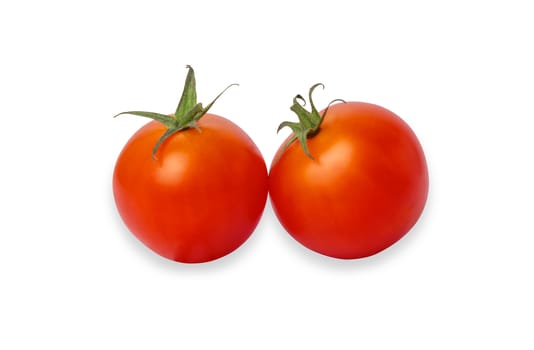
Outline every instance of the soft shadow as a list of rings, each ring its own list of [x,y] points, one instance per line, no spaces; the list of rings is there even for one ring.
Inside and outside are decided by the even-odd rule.
[[[110,181],[106,190],[107,194],[107,201],[111,218],[114,223],[113,230],[110,234],[119,234],[125,245],[124,249],[129,249],[149,264],[155,266],[160,269],[165,269],[173,273],[179,272],[182,273],[206,272],[217,271],[231,267],[243,262],[254,247],[256,240],[255,238],[257,230],[239,247],[228,255],[215,260],[203,263],[185,263],[177,262],[159,255],[147,247],[131,233],[122,220],[115,205],[113,194],[111,181]],[[261,219],[258,225],[258,228],[261,224]]]
[[[125,249],[131,249],[138,256],[149,264],[173,273],[209,273],[223,270],[246,262],[256,250],[260,241],[258,237],[263,231],[268,230],[270,234],[277,234],[295,257],[319,268],[334,271],[353,271],[361,269],[377,269],[392,264],[410,254],[413,250],[420,235],[427,231],[432,204],[431,191],[424,210],[418,222],[403,238],[388,248],[370,257],[348,260],[328,257],[310,250],[299,243],[287,232],[278,221],[274,212],[269,197],[268,199],[263,214],[257,227],[248,240],[231,253],[221,258],[205,263],[190,264],[177,262],[160,256],[141,243],[127,228],[120,217],[116,208],[112,192],[111,179],[106,187],[108,211],[114,223],[113,230],[110,234],[120,234],[125,245]],[[276,250],[271,252],[274,260],[277,254]]]
[[[428,213],[432,204],[429,196],[428,200],[421,216],[418,221],[407,234],[393,245],[374,255],[365,258],[355,259],[339,259],[326,256],[313,251],[305,247],[293,238],[283,227],[278,221],[269,200],[263,218],[274,223],[270,226],[276,229],[276,234],[280,235],[296,257],[320,268],[335,271],[353,271],[361,269],[377,269],[392,264],[410,254],[413,250],[418,239],[428,228]]]

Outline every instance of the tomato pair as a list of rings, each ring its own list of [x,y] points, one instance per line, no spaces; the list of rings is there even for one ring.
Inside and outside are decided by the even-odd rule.
[[[229,254],[245,242],[257,226],[265,207],[268,191],[275,212],[282,225],[296,240],[314,251],[336,258],[351,259],[372,255],[390,246],[408,232],[422,213],[428,190],[428,175],[424,154],[415,134],[399,117],[384,108],[367,103],[343,102],[331,105],[325,111],[317,112],[311,97],[316,85],[310,89],[311,113],[303,107],[304,99],[300,96],[295,97],[291,109],[298,115],[299,123],[284,122],[279,127],[290,127],[294,132],[275,155],[269,174],[260,151],[248,135],[236,125],[222,117],[207,112],[221,94],[205,107],[197,102],[194,71],[189,67],[183,94],[175,113],[171,115],[137,111],[119,113],[136,115],[154,119],[134,134],[124,147],[117,160],[113,176],[113,191],[118,211],[129,230],[148,247],[162,256],[176,261],[188,263],[207,262]]]

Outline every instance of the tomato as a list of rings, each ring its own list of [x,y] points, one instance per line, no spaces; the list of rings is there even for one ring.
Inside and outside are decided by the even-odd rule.
[[[189,125],[173,131],[171,126],[182,117],[160,115],[147,112],[124,112],[162,120],[153,120],[139,129],[126,144],[117,159],[113,175],[113,192],[118,211],[127,227],[138,239],[155,252],[166,258],[185,263],[207,262],[229,254],[243,244],[253,232],[261,217],[267,199],[267,169],[262,155],[250,137],[234,123],[222,117],[208,113],[200,105],[201,117],[191,119],[191,114],[181,123]],[[195,85],[191,67],[179,109],[190,111],[199,105],[194,100],[184,107],[184,100],[194,95],[189,84]]]
[[[426,162],[422,147],[413,131],[403,120],[391,111],[374,104],[359,102],[346,102],[334,104],[319,113],[311,100],[313,86],[310,92],[311,112],[305,111],[301,105],[302,97],[297,96],[291,109],[298,113],[301,123],[284,122],[281,126],[290,126],[294,132],[276,154],[271,165],[269,179],[270,196],[274,212],[283,226],[298,242],[312,250],[327,256],[343,259],[363,258],[377,253],[389,247],[405,235],[417,221],[423,210],[427,198],[429,182]]]

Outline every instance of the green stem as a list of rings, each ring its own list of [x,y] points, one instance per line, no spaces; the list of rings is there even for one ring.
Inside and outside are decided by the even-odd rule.
[[[193,68],[187,64],[188,73],[185,82],[183,91],[178,105],[173,115],[167,115],[153,112],[135,111],[122,112],[113,117],[125,114],[135,115],[152,119],[157,121],[165,125],[167,129],[157,142],[152,151],[152,158],[155,159],[155,155],[162,143],[175,133],[185,129],[194,128],[201,131],[197,123],[208,111],[224,92],[231,87],[239,84],[230,84],[220,93],[205,107],[200,103],[197,102],[196,84],[195,74]]]
[[[312,95],[315,89],[320,86],[324,89],[324,85],[321,83],[317,83],[310,88],[309,93],[309,100],[311,108],[311,112],[305,109],[306,101],[301,95],[296,95],[293,100],[293,105],[289,108],[298,115],[299,123],[295,122],[285,121],[280,124],[277,131],[279,131],[285,127],[289,127],[293,133],[284,146],[283,152],[295,141],[299,141],[304,152],[310,159],[314,160],[314,157],[310,154],[307,143],[307,139],[318,134],[322,123],[331,104],[338,101],[345,102],[344,100],[338,99],[332,100],[321,115],[316,108],[312,98]]]

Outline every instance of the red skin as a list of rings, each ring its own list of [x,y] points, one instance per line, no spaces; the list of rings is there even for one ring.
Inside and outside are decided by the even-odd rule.
[[[197,122],[201,132],[193,128],[177,132],[162,143],[153,160],[151,152],[154,146],[166,129],[164,125],[152,120],[135,133],[125,146],[118,158],[113,176],[113,191],[118,210],[127,227],[141,241],[152,250],[166,258],[187,263],[207,262],[229,254],[245,242],[252,233],[260,219],[266,202],[268,186],[267,170],[261,153],[245,132],[227,119],[211,114],[206,114]]]
[[[361,258],[375,254],[395,243],[409,231],[421,215],[428,195],[428,173],[424,153],[414,133],[406,123],[393,113],[377,105],[358,102],[348,102],[330,106],[318,133],[307,140],[309,150],[315,161],[307,157],[298,142],[293,142],[284,153],[282,145],[275,156],[270,171],[269,184],[271,201],[276,215],[286,230],[298,241],[305,246],[324,255],[345,259]]]

